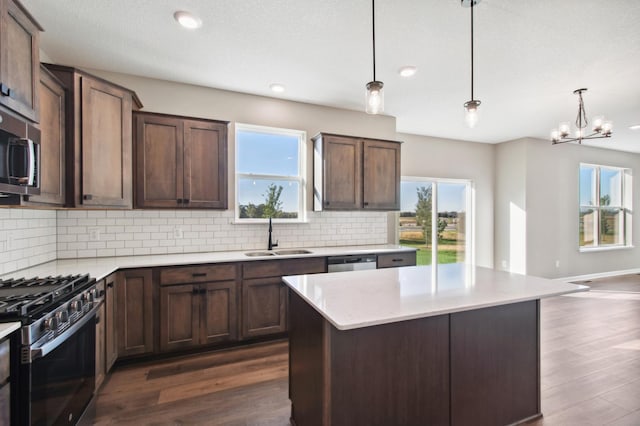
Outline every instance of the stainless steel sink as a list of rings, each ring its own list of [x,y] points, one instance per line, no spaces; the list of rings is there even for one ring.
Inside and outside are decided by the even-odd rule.
[[[248,252],[244,253],[245,255],[250,257],[265,256],[272,256],[275,254],[271,252],[259,251],[257,252]]]
[[[278,255],[293,255],[304,254],[308,254],[312,253],[311,251],[303,249],[293,249],[289,250],[279,250],[275,252]]]

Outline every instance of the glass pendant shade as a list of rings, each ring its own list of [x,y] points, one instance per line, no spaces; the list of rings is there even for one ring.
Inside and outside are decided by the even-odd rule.
[[[371,114],[381,114],[384,110],[384,84],[379,81],[372,81],[366,84],[366,113]]]
[[[477,100],[472,100],[464,103],[465,111],[465,122],[469,128],[474,128],[478,121],[478,108],[481,102]]]

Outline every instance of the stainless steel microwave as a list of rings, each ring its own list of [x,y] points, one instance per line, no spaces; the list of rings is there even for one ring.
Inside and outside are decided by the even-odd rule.
[[[1,114],[0,119],[0,193],[11,194],[39,194],[40,144],[36,141],[26,138],[26,124],[22,126],[12,117]]]

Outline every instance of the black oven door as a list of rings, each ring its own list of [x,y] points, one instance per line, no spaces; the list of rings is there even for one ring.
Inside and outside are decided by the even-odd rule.
[[[63,425],[76,424],[92,397],[95,389],[95,313],[87,317],[83,317],[84,324],[52,351],[41,357],[34,359],[31,364],[27,364],[22,367],[30,368],[30,425]]]

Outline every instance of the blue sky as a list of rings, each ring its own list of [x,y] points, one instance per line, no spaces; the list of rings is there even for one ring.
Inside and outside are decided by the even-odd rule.
[[[620,193],[622,173],[619,169],[600,167],[600,183],[601,181],[600,196],[603,197],[608,194],[612,205],[621,205]],[[580,205],[586,206],[589,205],[595,205],[595,192],[593,187],[595,184],[596,166],[584,165],[580,165]]]
[[[283,175],[294,176],[298,174],[299,163],[298,158],[298,137],[293,135],[277,135],[246,131],[236,132],[238,151],[237,156],[238,160],[237,171],[241,173],[248,173],[268,175]],[[245,204],[251,202],[258,204],[264,202],[266,190],[272,180],[249,179],[251,180],[239,180],[238,187],[240,197],[239,204]],[[283,191],[280,199],[283,203],[283,211],[297,211],[298,205],[298,183],[278,182],[276,183],[283,186]]]

